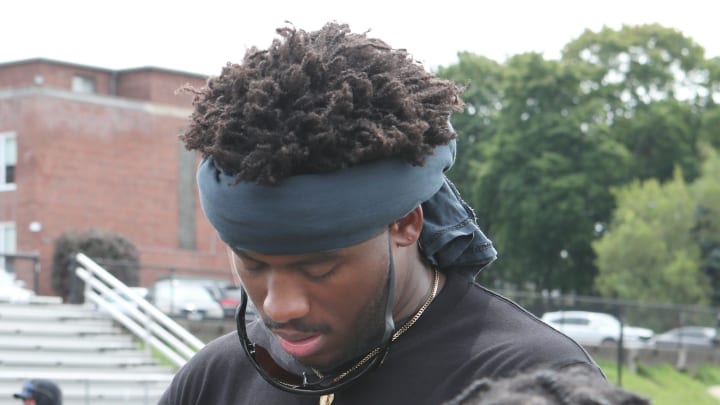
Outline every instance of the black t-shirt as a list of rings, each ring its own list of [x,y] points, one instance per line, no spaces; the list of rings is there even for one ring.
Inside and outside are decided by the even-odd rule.
[[[363,376],[348,387],[335,394],[333,405],[362,404],[439,404],[452,398],[477,378],[506,376],[525,369],[541,366],[560,368],[571,365],[584,364],[603,375],[591,358],[577,343],[544,323],[511,301],[467,280],[459,274],[449,274],[443,289],[419,320],[393,343],[383,365]],[[236,333],[233,332],[214,340],[192,358],[177,374],[158,404],[165,405],[317,404],[320,397],[294,395],[276,389],[264,381],[247,359]],[[264,328],[259,323],[255,327]]]

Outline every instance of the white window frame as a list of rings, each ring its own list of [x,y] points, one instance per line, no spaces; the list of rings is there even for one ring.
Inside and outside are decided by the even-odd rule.
[[[15,222],[0,222],[0,253],[17,253],[17,230]],[[4,256],[0,256],[0,270],[7,270],[6,262],[6,258]],[[8,239],[8,230],[11,230],[10,236]]]
[[[96,93],[96,81],[94,77],[78,74],[77,74],[72,77],[72,82],[71,87],[72,91],[76,93],[87,94],[92,94]]]
[[[13,132],[0,132],[0,192],[5,191],[12,190],[16,190],[16,182],[9,183],[5,183],[7,161],[6,163],[7,156],[6,158],[7,150],[6,152],[7,142],[8,139],[15,139],[15,150],[14,152],[15,166],[17,166],[17,135]]]

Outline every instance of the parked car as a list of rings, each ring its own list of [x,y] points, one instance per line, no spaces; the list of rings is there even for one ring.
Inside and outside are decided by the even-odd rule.
[[[719,341],[716,328],[697,326],[685,326],[666,331],[655,336],[653,342],[656,347],[676,348],[683,347],[699,347],[712,348],[718,346]]]
[[[208,290],[214,298],[218,301],[223,297],[223,290],[227,288],[231,288],[232,286],[231,282],[225,279],[214,278],[192,277],[175,277],[174,279],[180,281],[184,283],[193,284],[202,286]]]
[[[205,286],[181,279],[162,279],[154,283],[149,292],[149,300],[160,310],[170,316],[181,317],[194,320],[213,319],[222,319],[224,315],[222,307]]]
[[[606,345],[616,345],[620,337],[620,322],[615,316],[606,313],[582,311],[558,311],[543,314],[541,318],[546,323],[577,341],[581,345],[595,346]],[[643,347],[648,346],[654,334],[652,329],[623,325],[622,331],[624,345],[628,347]]]
[[[241,289],[233,286],[229,286],[218,291],[221,297],[219,301],[224,311],[225,317],[231,319],[235,317],[236,308],[241,304]],[[252,301],[248,300],[245,316],[246,323],[252,320],[256,317],[257,313],[253,304]]]

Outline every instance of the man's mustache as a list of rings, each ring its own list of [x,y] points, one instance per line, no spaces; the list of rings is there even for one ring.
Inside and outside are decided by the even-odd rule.
[[[313,333],[326,334],[331,332],[332,328],[327,325],[317,325],[309,324],[302,320],[296,319],[286,322],[277,322],[263,318],[264,325],[270,330],[293,330],[308,333]]]

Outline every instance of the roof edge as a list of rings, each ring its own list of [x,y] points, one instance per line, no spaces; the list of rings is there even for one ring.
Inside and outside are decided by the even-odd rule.
[[[56,65],[60,65],[68,67],[79,68],[107,73],[116,73],[120,74],[125,73],[132,73],[144,71],[154,71],[204,79],[208,78],[208,75],[185,71],[174,69],[164,68],[152,66],[146,66],[123,69],[112,69],[64,61],[41,57],[37,57],[33,58],[30,58],[4,62],[0,62],[0,68],[8,66],[20,65],[34,63],[43,63]]]

